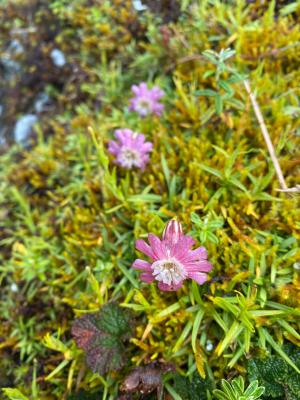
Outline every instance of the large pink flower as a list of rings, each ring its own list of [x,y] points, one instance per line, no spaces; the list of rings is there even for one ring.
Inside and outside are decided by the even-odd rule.
[[[138,113],[142,118],[148,115],[153,114],[160,116],[165,106],[158,101],[164,96],[164,92],[157,86],[155,86],[151,89],[149,89],[146,83],[143,82],[138,85],[133,85],[131,89],[134,95],[134,97],[130,99],[130,105],[129,109]]]
[[[148,236],[149,245],[143,240],[136,240],[136,248],[150,258],[150,262],[139,259],[135,260],[132,267],[142,271],[140,278],[143,282],[150,283],[157,279],[159,289],[166,291],[175,291],[182,287],[183,281],[189,278],[194,280],[201,285],[207,280],[207,274],[212,268],[212,264],[207,261],[207,250],[203,247],[199,247],[193,250],[190,249],[195,243],[192,237],[184,235],[181,224],[175,220],[171,220],[167,224],[163,234],[162,240],[150,233]]]

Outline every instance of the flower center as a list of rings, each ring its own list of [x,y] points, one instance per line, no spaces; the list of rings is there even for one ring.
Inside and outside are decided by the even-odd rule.
[[[137,165],[137,164],[140,160],[140,155],[137,150],[136,150],[129,148],[123,148],[121,151],[121,158],[123,163],[125,167],[131,168],[133,165]]]
[[[187,274],[185,269],[183,265],[179,261],[174,258],[164,260],[160,260],[153,263],[151,267],[156,280],[160,281],[168,285],[176,285],[181,282],[186,278]]]
[[[139,113],[143,115],[147,115],[150,111],[151,113],[151,102],[147,99],[140,99],[138,102],[137,106],[136,108]]]

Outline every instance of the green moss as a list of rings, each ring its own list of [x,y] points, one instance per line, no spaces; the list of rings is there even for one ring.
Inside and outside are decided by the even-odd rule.
[[[58,28],[52,40],[67,54],[70,70],[65,72],[63,85],[47,81],[47,90],[53,95],[53,109],[42,117],[34,140],[28,150],[14,145],[2,155],[0,161],[0,283],[0,367],[5,372],[0,384],[17,388],[34,399],[63,399],[80,389],[86,392],[102,391],[105,399],[116,397],[125,374],[137,365],[160,359],[173,363],[182,380],[193,374],[198,382],[208,378],[211,382],[247,373],[247,359],[254,360],[269,353],[296,375],[297,363],[289,352],[281,352],[286,341],[299,345],[299,261],[300,217],[299,196],[278,192],[279,185],[248,96],[237,75],[247,75],[255,92],[271,136],[288,186],[299,185],[299,54],[296,50],[300,41],[299,9],[286,9],[278,2],[263,6],[255,2],[182,2],[182,14],[178,20],[163,26],[160,17],[148,11],[140,14],[132,10],[130,2],[80,0],[68,5],[63,1],[52,2],[51,10],[43,2],[38,10],[29,2],[34,11],[35,41],[26,44],[31,51],[42,31],[41,16],[45,14]],[[176,215],[199,243],[205,245],[214,268],[207,283],[200,287],[188,281],[179,292],[162,293],[153,285],[142,284],[131,264],[135,258],[134,241],[150,232],[161,235],[165,222]],[[124,310],[131,309],[135,315],[134,334],[129,347],[129,360],[121,371],[98,375],[86,368],[83,354],[71,339],[71,326],[75,318],[85,313],[96,312],[110,300],[118,302]],[[125,172],[114,165],[106,147],[116,128],[127,127],[145,134],[155,144],[146,172],[136,171]],[[161,86],[166,91],[164,116],[142,119],[127,111],[131,85],[146,79]],[[9,7],[2,7],[0,13],[6,22],[1,29],[1,43],[6,43],[10,29],[15,25],[26,26],[26,19],[19,19],[23,12],[20,4],[11,1]],[[201,54],[206,50],[220,51],[230,46],[236,54],[216,66],[211,53]],[[6,121],[13,122],[13,115],[25,110],[13,104]],[[34,97],[28,86],[21,86],[25,99]],[[30,60],[26,57],[22,62],[26,70],[30,67]],[[20,81],[10,83],[20,93]],[[41,45],[47,55],[51,46]]]

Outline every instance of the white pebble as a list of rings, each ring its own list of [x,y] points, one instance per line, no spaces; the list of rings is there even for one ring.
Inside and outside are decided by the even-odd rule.
[[[295,262],[293,265],[294,269],[296,270],[300,270],[300,262]]]
[[[132,1],[133,7],[136,9],[134,10],[141,11],[146,10],[147,8],[147,6],[143,5],[145,4],[142,4],[141,0],[134,0]]]
[[[17,143],[21,143],[26,144],[27,141],[32,132],[32,129],[34,125],[38,120],[37,116],[33,114],[28,114],[23,116],[16,122],[16,124],[14,130],[14,138]]]
[[[57,49],[53,49],[50,54],[50,56],[55,66],[59,67],[63,67],[66,63],[66,59],[64,54],[61,50]]]
[[[10,288],[12,292],[16,293],[20,290],[19,289],[16,283],[12,283],[10,287]]]
[[[207,340],[206,345],[206,349],[208,352],[212,351],[214,347],[212,342],[209,340]]]

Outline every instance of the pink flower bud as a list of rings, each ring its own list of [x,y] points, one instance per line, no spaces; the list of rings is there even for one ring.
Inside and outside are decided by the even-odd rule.
[[[170,242],[174,244],[175,242],[176,244],[183,235],[183,231],[181,223],[175,219],[171,219],[167,224],[164,229],[162,239]]]

